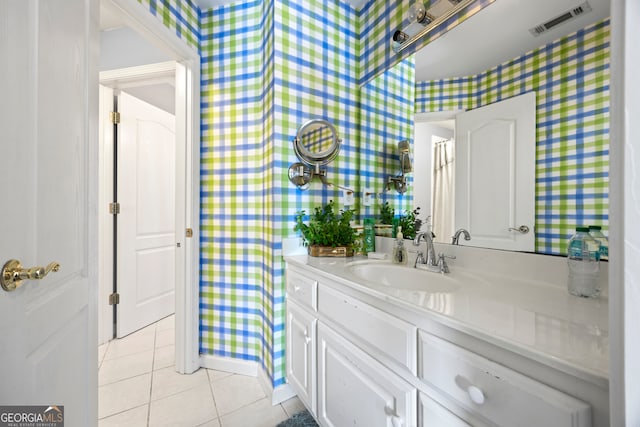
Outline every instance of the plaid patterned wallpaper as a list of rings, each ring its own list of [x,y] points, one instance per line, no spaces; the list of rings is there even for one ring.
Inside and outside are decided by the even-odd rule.
[[[191,0],[137,0],[142,4],[168,28],[175,31],[177,37],[184,40],[191,46],[199,50],[200,46],[199,33],[200,35],[200,8]]]
[[[397,142],[411,137],[414,106],[414,76],[412,60],[408,60],[361,90],[357,78],[359,51],[356,11],[343,2],[314,0],[303,5],[293,0],[250,1],[203,12],[201,23],[202,80],[201,309],[201,353],[261,361],[276,387],[284,382],[285,310],[284,285],[284,265],[281,255],[282,237],[294,236],[292,219],[298,210],[311,211],[315,206],[339,199],[340,192],[315,180],[307,191],[299,190],[288,181],[288,166],[296,161],[292,141],[300,125],[312,118],[327,118],[336,128],[343,143],[338,158],[327,167],[329,181],[353,189],[360,198],[363,185],[382,194],[385,177],[397,160]],[[399,208],[411,206],[410,193],[400,197],[394,192],[383,195]],[[368,215],[377,214],[377,206],[359,212]]]
[[[264,192],[264,128],[265,112],[263,102],[264,93],[263,62],[264,37],[263,2],[257,0],[213,9],[203,14],[201,21],[201,87],[201,210],[200,353],[257,361],[262,359],[263,337],[263,251],[267,244],[263,221],[265,207]]]
[[[472,109],[533,90],[537,92],[536,222],[536,252],[550,254],[566,254],[566,243],[577,225],[600,225],[606,230],[608,226],[609,92],[609,38],[610,24],[608,19],[574,33],[475,76],[445,80],[417,83],[416,111],[421,112],[463,109]]]

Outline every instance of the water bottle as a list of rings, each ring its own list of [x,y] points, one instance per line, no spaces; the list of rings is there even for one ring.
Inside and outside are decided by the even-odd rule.
[[[608,260],[608,241],[607,237],[603,234],[601,230],[601,226],[589,226],[589,233],[594,239],[600,243],[600,260]]]
[[[596,297],[600,294],[600,290],[598,282],[599,271],[600,245],[594,238],[590,236],[588,227],[576,227],[576,234],[569,240],[568,255],[568,265],[569,269],[568,286],[568,290],[570,294],[582,297]]]

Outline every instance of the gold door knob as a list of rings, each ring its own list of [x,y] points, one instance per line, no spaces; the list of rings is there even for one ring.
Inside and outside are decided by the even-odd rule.
[[[17,260],[12,259],[5,263],[0,272],[0,286],[6,291],[13,291],[22,285],[24,280],[38,280],[43,278],[48,275],[51,271],[55,272],[59,271],[60,266],[58,262],[53,262],[44,267],[35,267],[27,269],[23,268],[20,262]]]

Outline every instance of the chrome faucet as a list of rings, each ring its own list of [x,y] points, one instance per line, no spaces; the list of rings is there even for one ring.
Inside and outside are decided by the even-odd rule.
[[[462,228],[459,228],[452,237],[452,243],[453,245],[457,245],[459,244],[459,240],[460,234],[464,234],[464,239],[468,241],[472,239],[471,238],[470,234],[466,229]]]
[[[427,252],[426,259],[421,252],[418,252],[418,256],[415,263],[414,267],[418,267],[418,265],[426,265],[426,269],[440,271],[437,260],[433,243],[433,236],[431,231],[424,231],[417,233],[415,239],[413,243],[414,246],[419,246],[421,239],[425,240],[427,247]]]

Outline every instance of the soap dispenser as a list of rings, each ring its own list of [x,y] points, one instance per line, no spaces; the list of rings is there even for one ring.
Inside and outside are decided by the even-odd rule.
[[[398,227],[398,231],[396,240],[393,251],[392,262],[398,264],[407,264],[408,258],[407,250],[404,246],[403,236],[401,227]]]

